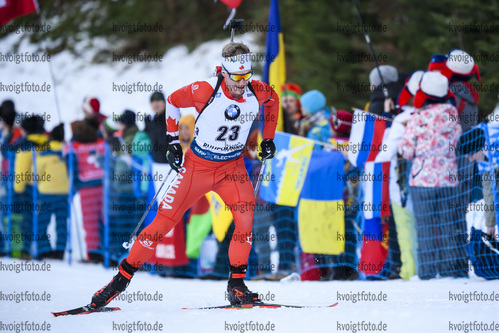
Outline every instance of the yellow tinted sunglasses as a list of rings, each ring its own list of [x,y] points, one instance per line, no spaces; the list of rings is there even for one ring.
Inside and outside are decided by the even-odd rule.
[[[246,74],[234,74],[227,72],[229,75],[230,79],[237,82],[243,79],[247,81],[252,77],[253,73],[253,71],[250,72]]]

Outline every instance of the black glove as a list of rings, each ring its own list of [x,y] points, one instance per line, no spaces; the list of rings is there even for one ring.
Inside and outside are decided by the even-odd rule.
[[[258,155],[263,159],[271,159],[275,156],[276,148],[274,143],[272,139],[265,139],[260,143],[261,151]]]
[[[178,173],[180,169],[182,164],[183,158],[183,153],[178,136],[174,137],[167,135],[168,147],[167,158],[168,162],[172,169],[174,169]]]

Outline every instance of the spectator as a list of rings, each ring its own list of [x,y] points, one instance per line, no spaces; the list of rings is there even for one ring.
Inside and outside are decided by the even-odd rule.
[[[136,124],[136,115],[134,111],[129,110],[125,110],[123,114],[119,117],[118,124],[118,131],[114,136],[118,138],[122,148],[118,150],[119,154],[118,155],[126,154],[130,155],[132,152],[132,143],[136,134],[139,130]]]
[[[85,232],[85,240],[87,251],[87,260],[91,262],[103,262],[103,254],[101,240],[101,232],[103,224],[103,217],[102,213],[103,203],[103,188],[105,145],[104,139],[98,137],[98,132],[93,126],[89,126],[87,121],[76,121],[71,124],[73,135],[71,144],[64,150],[66,154],[73,153],[73,165],[69,166],[73,174],[73,183],[74,191],[80,193],[80,198],[82,211],[83,225]]]
[[[449,54],[447,60],[441,70],[441,72],[449,81],[449,89],[455,94],[455,105],[457,109],[459,122],[462,128],[463,136],[479,123],[479,113],[478,108],[479,94],[470,82],[474,75],[480,81],[480,76],[478,68],[473,59],[469,54],[462,50],[452,50]],[[482,194],[479,188],[482,184],[479,173],[477,164],[473,159],[469,159],[464,156],[458,156],[457,162],[459,177],[459,189],[460,197],[459,201],[465,206],[481,198]],[[464,210],[457,210],[458,217],[456,221],[457,228],[464,231],[467,230],[465,212]],[[466,237],[461,237],[464,246],[466,242]]]
[[[388,275],[389,280],[401,277],[407,279],[416,274],[416,265],[415,261],[416,255],[416,236],[415,221],[412,212],[412,201],[408,201],[407,180],[405,176],[407,168],[407,161],[402,159],[398,159],[397,152],[399,143],[405,131],[405,125],[413,115],[414,107],[408,105],[419,88],[419,83],[424,72],[422,71],[416,71],[407,79],[405,84],[398,97],[397,102],[401,112],[388,124],[392,125],[386,129],[382,143],[386,148],[377,155],[375,162],[390,162],[389,196],[390,198],[390,216],[388,217],[389,229],[388,246],[389,250],[386,265],[381,275]],[[387,106],[385,102],[385,111],[388,111]]]
[[[22,133],[20,127],[14,126],[17,115],[13,101],[9,100],[5,100],[0,107],[0,159],[1,163],[0,172],[3,175],[9,175],[13,170],[17,147],[15,142],[22,137]],[[20,210],[17,209],[11,212],[11,230],[7,230],[7,212],[0,210],[0,222],[3,226],[2,230],[10,232],[14,234],[21,233],[22,215]],[[11,242],[10,247],[10,255],[13,257],[20,257],[22,249],[22,244]],[[7,196],[7,189],[9,185],[4,177],[0,184],[2,192],[2,201],[4,195]],[[7,254],[6,244],[0,239],[0,255]],[[23,198],[15,192],[12,197],[13,202],[19,203]],[[26,257],[30,254],[25,254]],[[19,207],[19,205],[14,206]]]
[[[456,157],[454,151],[449,149],[449,144],[455,146],[462,129],[457,121],[457,109],[448,102],[452,95],[448,88],[448,80],[438,72],[428,72],[422,75],[420,87],[415,96],[414,106],[419,108],[409,121],[398,147],[400,154],[407,160],[412,160],[411,174],[409,183],[411,195],[414,203],[414,213],[417,224],[418,252],[418,276],[422,279],[428,279],[436,277],[437,273],[443,276],[463,277],[467,276],[467,262],[465,248],[453,236],[456,230],[454,221],[455,217],[454,212],[451,208],[458,194],[456,177],[457,171]]]
[[[373,69],[372,69],[369,75],[370,86],[371,88],[370,102],[366,109],[370,113],[381,115],[388,110],[392,110],[395,109],[395,102],[399,94],[403,87],[403,81],[399,80],[399,73],[395,67],[388,65],[382,65]],[[385,97],[383,90],[383,82],[388,92],[388,98]],[[381,80],[379,72],[384,80]]]
[[[195,120],[194,116],[190,115],[184,115],[186,116],[182,116],[179,120],[179,137],[180,143],[184,152],[189,148],[191,143],[193,139],[194,134]]]
[[[447,60],[447,55],[439,54],[434,54],[431,59],[428,67],[428,71],[435,71],[440,72],[442,69],[444,65]]]
[[[64,143],[65,141],[65,134],[64,125],[65,124],[61,123],[60,124],[54,127],[50,133],[49,136],[50,141],[55,141],[60,143]]]
[[[301,105],[300,101],[301,95],[301,88],[297,85],[293,83],[286,83],[283,87],[283,89],[281,97],[282,101],[283,117],[283,131],[290,134],[298,135],[299,129],[299,123],[303,117],[301,110]]]
[[[462,50],[452,50],[449,54],[448,59],[442,67],[441,72],[449,81],[450,89],[456,97],[456,107],[458,112],[460,123],[463,133],[467,131],[479,123],[478,102],[479,104],[479,94],[469,81],[475,76],[480,82],[480,76],[478,68],[473,59],[469,54]]]
[[[134,182],[134,192],[137,199],[141,201],[147,199],[147,193],[149,185],[148,177],[147,177],[150,173],[151,167],[151,163],[149,155],[151,151],[151,143],[149,137],[146,132],[142,131],[138,131],[135,136],[132,143],[132,150],[131,154],[133,163],[132,164],[132,169],[134,173],[134,178],[141,181]]]
[[[343,110],[337,110],[333,107],[330,113],[326,106],[326,99],[323,94],[316,90],[305,93],[302,98],[302,104],[304,109],[312,115],[307,121],[315,125],[307,134],[308,138],[325,143],[332,141],[339,151],[341,151],[346,157],[347,151],[340,148],[348,144],[348,139],[352,124],[353,116],[349,113]],[[339,280],[355,279],[359,277],[355,267],[355,245],[350,242],[346,242],[345,247],[345,252],[340,255],[325,255],[302,253],[302,266],[305,267],[311,263],[319,264],[321,267],[310,270],[304,275],[304,279]],[[352,216],[348,216],[348,223],[345,216],[345,233],[349,233],[353,232]],[[349,189],[345,184],[344,191],[344,195],[345,203],[347,203],[350,192],[353,188]],[[315,149],[319,150],[326,149],[330,146],[316,144]],[[345,164],[346,172],[350,172],[351,164]],[[327,267],[332,264],[333,267]],[[324,119],[327,115],[328,119]]]
[[[489,163],[492,163],[494,167],[493,171],[487,171],[482,174],[482,183],[484,200],[488,205],[497,203],[494,198],[492,182],[495,180],[496,184],[496,189],[499,189],[499,151],[490,148],[495,145],[498,139],[499,129],[499,100],[494,110],[489,116],[488,120],[487,128],[489,136],[489,144],[487,156],[484,156],[483,160]],[[497,210],[491,209],[485,213],[487,230],[487,235],[493,236],[497,223],[495,214]]]
[[[20,128],[14,126],[17,115],[14,104],[11,100],[5,100],[2,104],[0,108],[0,129],[1,133],[0,138],[0,145],[3,146],[1,150],[2,158],[1,170],[4,175],[9,173],[9,165],[8,163],[9,159],[8,152],[15,153],[15,148],[14,144],[18,139],[22,137],[22,133]]]
[[[332,135],[329,139],[333,144],[338,147],[337,151],[338,150],[342,152],[347,159],[347,150],[341,148],[341,146],[345,146],[348,145],[350,133],[352,127],[353,119],[353,115],[345,110],[337,110],[332,107],[331,114],[329,121],[330,129]]]
[[[329,125],[330,111],[326,106],[326,98],[323,93],[317,90],[313,90],[304,94],[301,99],[302,107],[307,114],[307,117],[301,123],[301,130],[300,135],[308,137],[308,138],[322,142],[326,142],[328,138],[330,138],[332,133]],[[317,146],[316,149],[322,149]]]
[[[419,83],[424,71],[415,71],[408,79],[398,97],[397,103],[401,109],[401,113],[394,117],[390,127],[385,130],[385,136],[382,143],[386,145],[386,149],[381,151],[376,158],[375,162],[387,161],[391,161],[390,168],[390,174],[389,189],[391,216],[389,220],[389,257],[391,277],[397,276],[408,279],[416,274],[416,250],[417,244],[415,222],[411,200],[408,193],[408,179],[406,178],[408,161],[401,159],[397,153],[399,143],[405,131],[405,126],[414,113],[415,108],[409,105],[419,88]]]
[[[110,181],[109,194],[109,228],[110,232],[109,245],[111,265],[115,266],[119,264],[120,258],[122,254],[122,243],[128,240],[129,236],[133,231],[137,221],[145,209],[139,209],[134,193],[134,187],[133,183],[137,180],[133,178],[134,174],[131,165],[133,160],[131,156],[132,148],[132,143],[138,130],[136,123],[136,113],[130,110],[125,110],[118,118],[117,125],[118,129],[110,140],[112,143],[112,155],[109,160],[109,164],[111,171],[108,175]]]
[[[34,209],[26,214],[36,214],[38,218],[36,230],[37,239],[37,259],[51,258],[62,259],[65,251],[67,236],[67,205],[68,183],[67,167],[62,158],[62,143],[51,139],[43,132],[44,119],[36,114],[24,119],[20,125],[26,137],[22,145],[22,151],[18,154],[15,164],[15,174],[30,175],[23,181],[15,182],[14,189],[17,193],[28,192],[32,191],[31,186],[35,186],[32,178],[36,177],[37,207],[41,209]],[[55,215],[57,238],[55,251],[51,249],[47,229],[53,214]],[[32,219],[28,218],[24,225],[27,232],[33,231]],[[29,251],[30,242],[25,239],[25,250]],[[33,152],[36,148],[35,160],[33,160]]]
[[[464,134],[459,138],[459,142],[457,152],[462,155],[472,162],[476,161],[479,165],[479,169],[481,169],[481,179],[483,190],[483,199],[487,209],[482,210],[485,218],[486,233],[493,237],[497,222],[495,205],[497,202],[494,198],[494,191],[493,182],[495,182],[496,189],[499,189],[499,172],[497,150],[493,148],[497,145],[497,135],[499,132],[499,125],[495,117],[499,111],[499,103],[492,115],[491,113],[490,121],[485,125],[476,127]],[[488,133],[489,143],[486,142],[485,129]]]
[[[150,105],[155,114],[152,117],[148,115],[145,119],[145,131],[149,137],[151,146],[151,150],[150,152],[152,161],[151,166],[151,174],[154,180],[154,181],[149,182],[149,185],[147,201],[150,202],[155,194],[159,189],[161,184],[159,175],[166,175],[171,169],[166,157],[167,149],[168,145],[166,140],[166,131],[167,129],[165,113],[166,107],[166,103],[164,95],[161,91],[155,91],[150,97]],[[158,198],[151,208],[144,221],[144,224],[147,225],[152,222],[156,214],[160,200],[159,195]]]
[[[15,200],[23,204],[20,212],[22,215],[22,232],[33,237],[26,237],[23,241],[23,249],[21,255],[21,259],[31,259],[31,243],[34,237],[33,230],[33,218],[36,214],[33,203],[35,189],[33,186],[33,172],[29,173],[32,168],[33,163],[32,158],[32,152],[37,145],[39,150],[46,149],[47,145],[47,136],[45,135],[44,122],[43,118],[37,115],[24,118],[21,123],[21,127],[22,137],[15,142],[16,149],[19,150],[14,163],[14,175],[19,174],[27,174],[25,181],[14,182],[13,188],[16,195]]]
[[[409,102],[414,96],[419,88],[419,84],[424,71],[419,70],[412,73],[407,80],[403,88],[399,94],[397,100],[397,105],[401,108],[410,104]],[[413,110],[411,107],[410,112],[411,110],[411,114]]]
[[[107,117],[100,113],[100,103],[98,99],[94,97],[85,97],[82,103],[82,109],[84,113],[84,120],[83,118],[84,123],[93,129],[98,137],[104,137],[104,122]]]
[[[150,98],[151,107],[155,113],[152,119],[149,115],[145,120],[145,132],[148,134],[151,141],[152,149],[152,158],[155,163],[168,163],[166,156],[167,149],[166,136],[166,120],[165,115],[166,103],[164,95],[162,92],[157,91],[152,94]]]

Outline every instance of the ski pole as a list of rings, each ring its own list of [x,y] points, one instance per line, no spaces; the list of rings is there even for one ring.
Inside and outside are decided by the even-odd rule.
[[[170,175],[173,170],[173,167],[165,178],[160,187],[151,201],[148,206],[142,217],[138,223],[135,229],[130,236],[128,242],[124,242],[122,245],[125,249],[129,249],[131,247],[131,243],[133,242],[136,237],[137,232],[142,224],[145,218],[149,212],[158,195],[161,191],[163,187]],[[168,191],[171,186],[176,178],[177,177],[174,177],[167,189],[166,191]]]
[[[384,82],[383,77],[379,68],[379,64],[375,55],[373,47],[369,36],[366,28],[362,19],[357,1],[353,0],[354,5],[358,16],[358,18],[363,30],[365,39],[369,47],[371,55],[372,55],[375,66],[376,69],[381,81],[382,89],[385,99],[389,97],[387,88]]]
[[[265,163],[267,159],[268,158],[263,158],[262,161],[262,166],[260,170],[256,185],[255,186],[255,191],[254,189],[255,197],[255,201],[257,196],[257,195],[260,185],[261,182],[263,177],[263,172],[265,167]]]

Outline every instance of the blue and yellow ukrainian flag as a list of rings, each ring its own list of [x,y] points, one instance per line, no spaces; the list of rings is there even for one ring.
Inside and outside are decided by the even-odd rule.
[[[263,81],[271,86],[275,90],[281,100],[282,88],[286,79],[285,56],[285,52],[283,39],[283,35],[281,30],[279,10],[277,0],[271,0],[268,22],[268,27],[269,27],[266,38],[266,42],[265,63],[263,73]],[[279,110],[279,114],[277,126],[277,131],[283,131],[283,120],[281,103],[280,102]],[[260,121],[260,133],[263,133],[263,121]],[[265,119],[261,117],[258,119]],[[261,111],[263,112],[263,106]]]
[[[281,205],[294,207],[298,204],[298,200],[305,180],[314,144],[312,140],[294,135],[280,132],[276,132],[275,139],[276,150],[277,152],[274,158],[266,163],[265,169],[259,194],[263,200]]]
[[[317,150],[312,153],[310,164],[302,190],[298,210],[298,222],[300,242],[303,252],[310,253],[335,255],[344,252],[345,240],[345,229],[343,191],[345,182],[344,171],[344,167],[345,161],[342,153]]]

